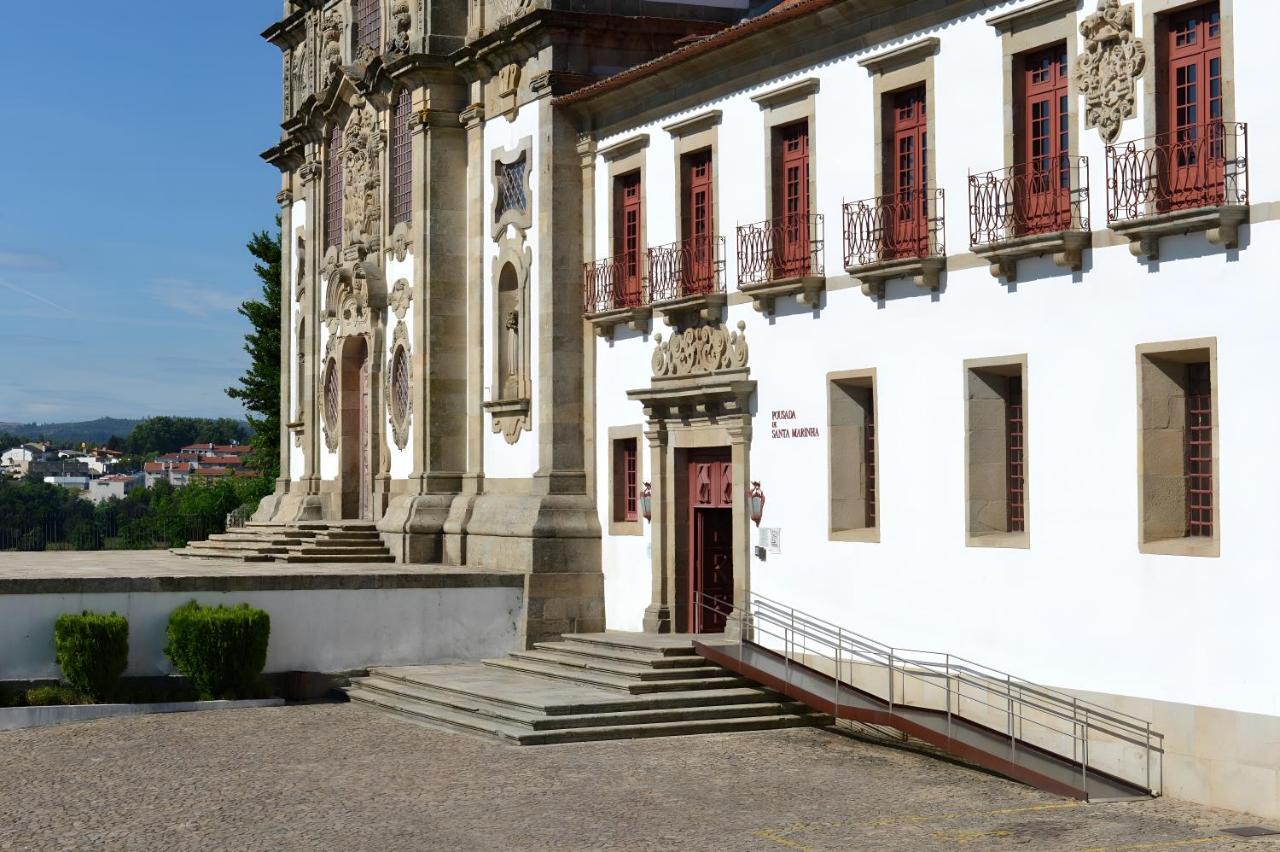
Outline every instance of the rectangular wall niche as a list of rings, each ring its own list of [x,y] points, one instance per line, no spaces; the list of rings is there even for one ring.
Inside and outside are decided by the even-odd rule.
[[[1027,469],[1027,435],[1026,356],[1006,357],[965,362],[966,477],[966,541],[970,546],[1029,547]]]
[[[1138,360],[1140,407],[1139,444],[1140,516],[1140,551],[1146,553],[1195,556],[1219,556],[1217,403],[1216,346],[1212,339],[1138,346]]]
[[[828,374],[829,439],[829,538],[838,541],[879,541],[878,517],[875,370],[863,370]]]
[[[643,535],[643,521],[640,514],[639,500],[643,478],[643,468],[641,450],[644,445],[641,425],[609,428],[609,513],[608,518],[610,535]]]

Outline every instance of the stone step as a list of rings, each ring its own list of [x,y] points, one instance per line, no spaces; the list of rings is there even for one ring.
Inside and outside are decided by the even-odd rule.
[[[606,648],[625,651],[646,653],[663,656],[696,656],[691,638],[687,636],[674,637],[662,634],[648,635],[606,631],[602,633],[585,633],[563,634],[561,640],[592,646],[601,646]]]
[[[386,547],[380,546],[359,545],[355,546],[318,546],[310,544],[291,546],[286,549],[281,548],[279,552],[300,555],[379,555],[390,554]]]
[[[283,535],[264,536],[226,533],[211,535],[207,540],[211,542],[256,545],[271,545],[282,546],[303,543],[310,540],[302,536],[294,537]]]
[[[184,557],[236,560],[248,562],[269,562],[274,558],[270,555],[251,552],[241,552],[189,546],[189,547],[170,550],[176,555]]]
[[[819,714],[776,712],[772,714],[721,718],[647,722],[535,730],[526,725],[502,720],[457,709],[357,687],[350,687],[345,690],[351,700],[444,727],[498,738],[521,745],[535,745],[743,731],[759,731],[785,727],[810,726],[830,724],[830,717]]]
[[[353,679],[352,685],[363,690],[385,693],[484,716],[491,716],[505,722],[526,725],[535,730],[546,730],[684,721],[699,721],[785,714],[799,714],[807,711],[800,702],[774,701],[743,702],[730,704],[693,704],[681,707],[630,709],[609,709],[597,712],[551,715],[508,704],[377,676]]]
[[[641,680],[666,680],[716,676],[727,673],[723,668],[701,661],[701,666],[685,668],[660,668],[549,650],[516,651],[509,654],[511,658],[565,666],[574,669],[582,669],[637,678]]]
[[[376,531],[376,523],[365,521],[301,521],[290,525],[298,529],[324,531],[334,530],[353,531]]]
[[[253,542],[230,541],[209,539],[198,544],[202,549],[223,551],[235,555],[247,552],[276,553],[284,553],[289,545]]]
[[[355,563],[353,564],[395,563],[395,558],[391,553],[340,555],[308,553],[306,554],[284,554],[265,557],[276,561],[292,564]]]
[[[509,669],[523,673],[629,692],[633,694],[671,690],[716,689],[727,686],[740,686],[746,684],[745,680],[722,670],[722,676],[650,681],[643,681],[633,677],[571,668],[557,664],[511,658],[482,660],[485,665]]]
[[[580,643],[572,641],[535,642],[535,648],[542,650],[581,655],[585,657],[631,663],[658,668],[700,667],[707,664],[705,658],[696,655],[686,656],[671,656],[655,655],[651,652],[637,652],[598,644]]]

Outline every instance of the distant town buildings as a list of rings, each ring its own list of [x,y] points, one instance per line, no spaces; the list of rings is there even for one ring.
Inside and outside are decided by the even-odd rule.
[[[253,477],[257,472],[246,468],[246,460],[251,448],[247,445],[194,444],[145,462],[141,471],[118,471],[121,452],[106,449],[56,450],[46,443],[32,442],[0,452],[0,475],[15,478],[34,475],[48,483],[83,492],[87,498],[97,502],[114,497],[123,497],[136,487],[151,487],[163,479],[175,487],[185,486],[194,478],[209,479],[224,476]]]

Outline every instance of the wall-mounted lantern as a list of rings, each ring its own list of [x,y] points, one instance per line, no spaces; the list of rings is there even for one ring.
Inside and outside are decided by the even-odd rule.
[[[750,516],[753,523],[758,527],[762,518],[766,498],[759,481],[752,481],[749,493]]]
[[[651,507],[652,501],[651,482],[644,482],[639,498],[640,510],[645,521],[651,521]]]

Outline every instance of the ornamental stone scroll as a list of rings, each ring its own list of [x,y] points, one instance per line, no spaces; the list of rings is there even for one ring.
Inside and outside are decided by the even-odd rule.
[[[1076,62],[1076,75],[1086,102],[1086,127],[1097,127],[1104,142],[1115,143],[1125,119],[1136,116],[1136,81],[1144,71],[1147,59],[1145,46],[1134,37],[1134,8],[1132,4],[1121,7],[1118,0],[1099,0],[1097,11],[1084,19],[1079,29],[1084,39],[1084,49]]]
[[[651,366],[654,378],[673,378],[711,374],[723,370],[744,368],[748,365],[749,351],[745,333],[745,322],[739,320],[736,331],[730,331],[722,325],[707,325],[688,328],[665,341],[660,333],[654,335],[656,346],[652,356]]]

